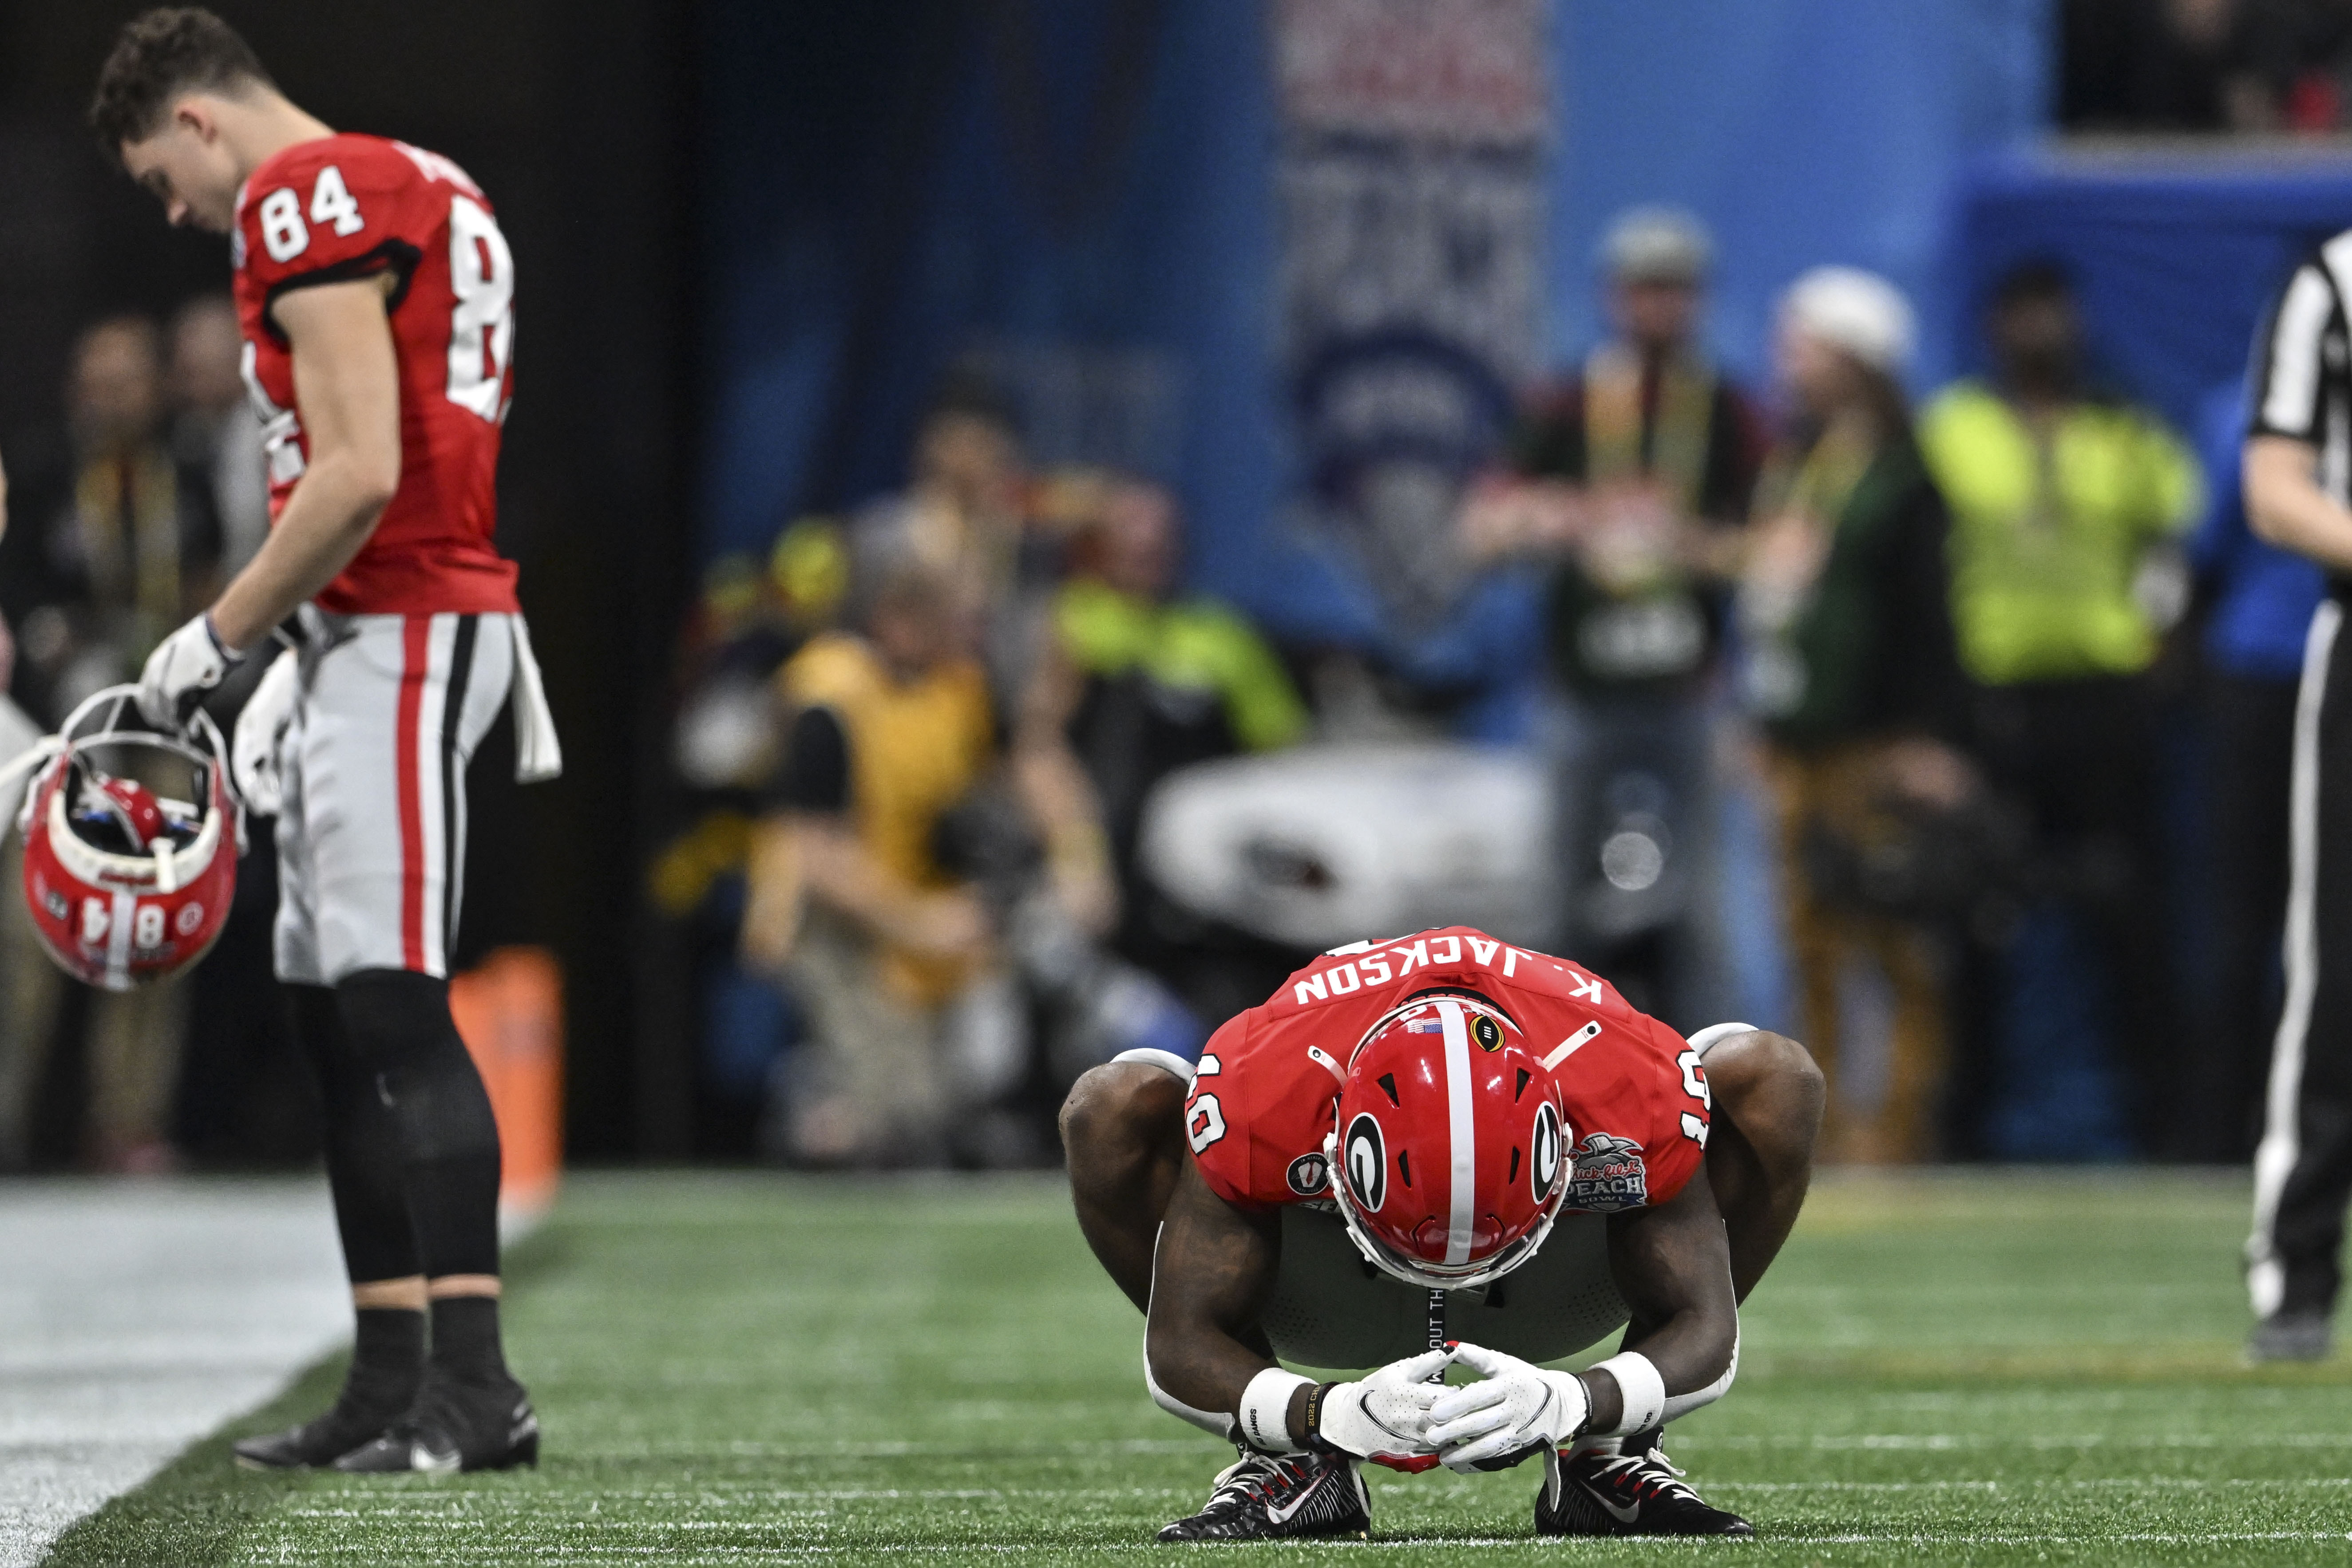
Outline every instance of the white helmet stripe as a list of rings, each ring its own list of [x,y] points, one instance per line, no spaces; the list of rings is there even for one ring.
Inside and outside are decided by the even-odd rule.
[[[104,980],[105,988],[110,991],[125,991],[131,988],[130,963],[137,908],[136,895],[115,890],[112,894]]]
[[[1445,1263],[1455,1267],[1469,1262],[1475,1216],[1475,1151],[1468,1033],[1461,1003],[1443,999],[1436,1004],[1443,1028],[1447,1082],[1451,1161],[1449,1226]]]

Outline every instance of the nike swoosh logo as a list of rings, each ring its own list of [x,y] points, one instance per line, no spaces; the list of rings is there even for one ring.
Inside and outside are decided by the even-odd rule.
[[[1270,1521],[1278,1524],[1286,1522],[1303,1507],[1318,1494],[1332,1472],[1327,1471],[1286,1506],[1268,1509]]]
[[[1631,1524],[1638,1521],[1640,1507],[1638,1503],[1631,1507],[1621,1507],[1606,1495],[1587,1483],[1580,1481],[1579,1485],[1591,1498],[1621,1523]]]

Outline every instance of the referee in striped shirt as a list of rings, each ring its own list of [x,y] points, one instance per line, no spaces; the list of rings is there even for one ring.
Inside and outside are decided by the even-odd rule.
[[[2323,1360],[2330,1352],[2331,1319],[2341,1282],[2346,1207],[2352,1196],[2352,637],[2339,635],[2352,592],[2352,337],[2347,337],[2347,304],[2352,304],[2352,229],[2323,244],[2291,276],[2255,341],[2250,377],[2251,424],[2243,452],[2245,507],[2251,528],[2266,541],[2311,559],[2328,573],[2328,591],[2310,621],[2296,711],[2291,793],[2291,873],[2286,924],[2286,996],[2273,1050],[2263,1136],[2255,1158],[2255,1218],[2247,1250],[2249,1291],[2259,1321],[2248,1346],[2253,1360]]]

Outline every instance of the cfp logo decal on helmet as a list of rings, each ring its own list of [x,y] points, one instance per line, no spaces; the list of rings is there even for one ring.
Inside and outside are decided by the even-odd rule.
[[[1504,1040],[1502,1030],[1495,1019],[1480,1012],[1472,1019],[1469,1029],[1470,1039],[1483,1051],[1492,1052],[1500,1049]]]
[[[1362,1212],[1376,1214],[1382,1208],[1386,1194],[1386,1144],[1378,1120],[1369,1113],[1359,1113],[1349,1125],[1342,1151],[1343,1169],[1349,1190]]]
[[[1286,1175],[1286,1183],[1293,1192],[1303,1197],[1312,1197],[1323,1193],[1329,1185],[1329,1172],[1328,1161],[1320,1152],[1302,1155],[1289,1164]]]
[[[1562,1143],[1559,1115],[1554,1104],[1547,1099],[1538,1109],[1530,1139],[1530,1178],[1534,1198],[1540,1203],[1550,1197],[1560,1175]]]

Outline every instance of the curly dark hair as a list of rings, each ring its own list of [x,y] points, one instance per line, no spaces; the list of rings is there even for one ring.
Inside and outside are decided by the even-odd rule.
[[[89,112],[89,124],[110,156],[119,156],[122,147],[154,134],[177,95],[193,90],[232,93],[255,85],[273,88],[275,84],[248,44],[215,14],[199,7],[170,7],[149,10],[124,25],[101,70]]]

